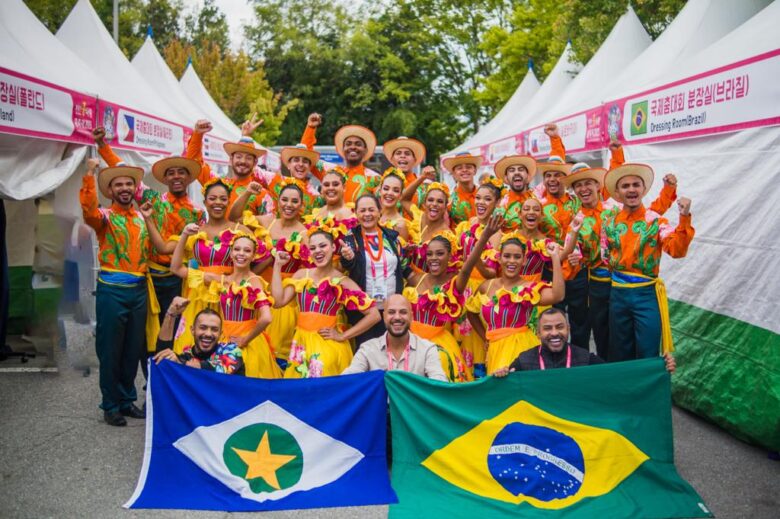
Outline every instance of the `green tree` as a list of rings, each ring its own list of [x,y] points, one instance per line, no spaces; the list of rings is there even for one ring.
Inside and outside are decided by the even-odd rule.
[[[251,113],[257,112],[259,117],[264,119],[264,123],[253,136],[259,142],[268,146],[275,145],[281,133],[281,127],[288,113],[298,103],[295,99],[282,101],[281,95],[274,92],[266,79],[264,70],[261,64],[252,63],[249,57],[243,52],[222,51],[215,43],[206,42],[201,47],[175,40],[163,49],[163,55],[168,65],[177,77],[184,72],[188,59],[192,59],[192,65],[214,100],[232,121],[239,125],[249,117]]]
[[[215,4],[214,0],[206,0],[200,9],[187,14],[184,18],[185,39],[197,48],[205,47],[210,42],[218,45],[223,52],[230,49],[229,27],[225,15]]]

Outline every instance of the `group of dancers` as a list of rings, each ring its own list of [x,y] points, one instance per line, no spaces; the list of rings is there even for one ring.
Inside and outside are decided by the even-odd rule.
[[[101,407],[109,416],[136,414],[134,377],[145,346],[153,354],[165,315],[176,319],[171,348],[176,355],[188,352],[196,342],[195,320],[206,308],[219,314],[222,324],[217,343],[237,346],[247,377],[303,378],[341,375],[362,343],[386,333],[382,313],[388,297],[400,293],[411,303],[411,333],[436,345],[445,375],[452,382],[469,381],[509,366],[521,353],[539,345],[533,322],[543,309],[555,305],[568,311],[572,343],[588,349],[592,336],[599,356],[611,361],[658,355],[672,350],[664,287],[658,275],[661,253],[683,258],[694,235],[688,199],[676,196],[677,177],[667,174],[658,198],[646,207],[642,201],[655,181],[649,165],[625,163],[620,144],[612,145],[610,170],[566,162],[565,148],[555,125],[546,126],[553,150],[544,162],[527,155],[507,155],[486,172],[480,156],[463,153],[442,160],[443,172],[425,164],[426,148],[419,140],[402,136],[382,144],[391,166],[381,174],[366,167],[378,144],[372,130],[355,124],[340,128],[333,139],[344,166],[325,164],[314,147],[321,117],[311,113],[299,145],[280,150],[285,172],[269,172],[257,164],[267,152],[249,137],[260,123],[253,117],[242,126],[243,138],[223,146],[230,159],[230,174],[223,178],[212,173],[202,154],[203,138],[212,128],[208,121],[197,121],[183,156],[165,158],[153,164],[151,174],[169,190],[160,193],[143,183],[144,169],[124,165],[106,141],[102,127],[93,132],[99,153],[108,166],[100,170],[98,159],[90,159],[80,195],[85,219],[99,239],[96,346],[100,363]],[[197,206],[187,194],[190,183],[200,183],[204,207]],[[680,222],[673,227],[662,215],[677,201]],[[97,191],[111,203],[100,208]]]

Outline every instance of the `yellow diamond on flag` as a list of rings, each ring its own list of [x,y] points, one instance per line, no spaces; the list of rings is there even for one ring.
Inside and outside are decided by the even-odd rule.
[[[484,421],[444,447],[433,452],[421,465],[456,487],[480,496],[516,504],[526,502],[541,509],[562,509],[589,497],[594,497],[610,492],[649,458],[630,441],[616,432],[559,418],[522,400],[493,418]]]

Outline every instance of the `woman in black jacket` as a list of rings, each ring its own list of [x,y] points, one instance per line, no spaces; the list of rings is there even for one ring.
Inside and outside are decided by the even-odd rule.
[[[391,294],[402,293],[405,277],[409,272],[408,267],[403,260],[397,231],[379,226],[381,211],[379,202],[375,196],[366,194],[359,197],[356,202],[355,211],[359,225],[352,229],[345,238],[341,251],[341,264],[351,279],[357,283],[363,291],[375,300],[381,314],[383,312],[384,302]],[[374,327],[355,338],[356,348],[367,340],[378,337],[385,333],[385,323],[381,320]],[[347,311],[347,319],[351,323],[361,318],[363,314]]]

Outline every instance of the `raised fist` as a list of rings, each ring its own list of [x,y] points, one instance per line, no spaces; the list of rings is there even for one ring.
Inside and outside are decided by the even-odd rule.
[[[316,113],[311,113],[308,117],[307,124],[309,127],[316,128],[320,126],[322,121],[322,116],[318,113],[314,112]]]
[[[210,132],[214,128],[211,122],[205,119],[202,119],[197,121],[193,129],[194,133],[203,134]]]
[[[544,132],[550,137],[556,137],[559,135],[558,128],[557,124],[553,123],[552,123],[545,125]]]
[[[679,214],[682,216],[686,216],[690,214],[691,199],[684,197],[680,197],[677,202],[679,209]]]

